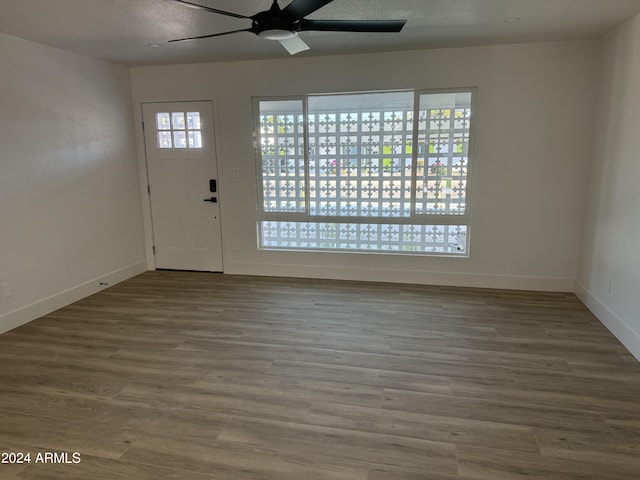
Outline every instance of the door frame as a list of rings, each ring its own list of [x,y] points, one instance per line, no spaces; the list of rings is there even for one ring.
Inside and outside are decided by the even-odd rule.
[[[157,270],[154,248],[154,239],[147,157],[143,124],[143,104],[152,103],[173,103],[196,102],[207,102],[211,104],[213,119],[214,150],[218,173],[218,194],[220,198],[224,199],[225,179],[223,166],[220,161],[220,152],[217,133],[219,130],[217,97],[207,98],[200,96],[170,96],[166,97],[134,97],[134,106],[135,137],[139,175],[140,196],[142,205],[143,223],[145,238],[145,246],[148,270]],[[225,204],[224,200],[220,202],[221,249],[223,273],[226,269],[225,227],[224,218]]]

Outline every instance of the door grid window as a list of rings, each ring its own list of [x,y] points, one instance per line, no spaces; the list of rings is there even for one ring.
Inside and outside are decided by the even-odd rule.
[[[173,112],[160,112],[156,114],[156,120],[158,148],[165,149],[177,148],[178,149],[202,149],[201,121],[199,112]]]

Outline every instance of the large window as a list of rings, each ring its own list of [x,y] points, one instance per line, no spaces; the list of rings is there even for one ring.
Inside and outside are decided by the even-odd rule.
[[[469,230],[467,195],[474,91],[456,91],[430,92],[403,91],[399,92],[317,95],[297,98],[256,100],[256,133],[258,141],[259,201],[259,242],[262,249],[376,251],[421,254],[467,255]]]

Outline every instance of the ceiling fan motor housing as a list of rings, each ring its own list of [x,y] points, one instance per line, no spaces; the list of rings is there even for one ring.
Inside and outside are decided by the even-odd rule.
[[[299,19],[294,18],[281,11],[275,2],[270,10],[258,13],[252,17],[252,31],[257,35],[263,38],[274,40],[281,40],[293,37],[298,34],[298,29]]]

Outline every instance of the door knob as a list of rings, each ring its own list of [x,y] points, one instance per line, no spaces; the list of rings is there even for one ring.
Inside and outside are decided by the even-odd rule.
[[[204,199],[205,202],[217,203],[217,197],[212,197]]]

